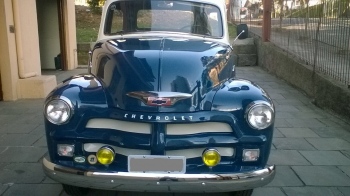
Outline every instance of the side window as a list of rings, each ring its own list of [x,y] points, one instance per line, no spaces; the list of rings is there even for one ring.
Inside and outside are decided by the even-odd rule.
[[[108,11],[106,19],[105,28],[105,34],[115,34],[119,33],[123,31],[123,12],[119,9],[117,9],[116,5],[111,5]]]
[[[152,25],[152,11],[150,10],[140,10],[137,15],[137,28],[140,29],[150,29]]]
[[[211,32],[213,36],[218,36],[218,37],[222,36],[222,24],[220,18],[221,17],[220,13],[216,12],[209,12],[208,17],[208,22],[212,32]]]
[[[113,11],[113,15],[111,23],[111,34],[113,34],[118,33],[123,31],[123,14],[121,10],[117,10],[117,9]]]

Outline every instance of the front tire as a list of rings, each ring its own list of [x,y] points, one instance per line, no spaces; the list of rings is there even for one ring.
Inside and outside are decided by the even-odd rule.
[[[233,192],[232,195],[233,196],[251,196],[253,192],[253,189],[248,189],[250,190],[245,190]]]
[[[84,196],[88,194],[89,190],[88,188],[78,187],[70,185],[62,184],[63,188],[63,189],[68,195],[75,196]]]

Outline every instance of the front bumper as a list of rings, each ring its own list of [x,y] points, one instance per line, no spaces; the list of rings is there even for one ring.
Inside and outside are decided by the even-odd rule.
[[[227,192],[251,189],[263,186],[272,181],[275,175],[275,166],[270,166],[263,169],[243,173],[217,174],[171,174],[135,173],[127,172],[105,173],[89,171],[83,171],[57,165],[51,162],[47,156],[43,160],[44,173],[52,179],[61,183],[81,187],[85,187],[99,189],[125,191],[141,191],[164,192]]]

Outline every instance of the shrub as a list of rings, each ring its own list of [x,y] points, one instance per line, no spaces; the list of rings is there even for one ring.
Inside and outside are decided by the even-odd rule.
[[[92,11],[96,13],[100,13],[101,11],[101,6],[103,6],[105,2],[105,0],[87,0],[87,2],[91,10]]]

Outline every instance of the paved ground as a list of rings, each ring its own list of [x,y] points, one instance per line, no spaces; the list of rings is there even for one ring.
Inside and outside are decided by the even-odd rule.
[[[275,180],[265,187],[259,188],[254,191],[254,196],[263,196],[271,195],[275,196],[286,195],[290,196],[299,195],[305,196],[314,195],[320,196],[341,195],[350,195],[350,124],[331,114],[312,105],[311,100],[295,89],[284,82],[270,75],[258,67],[239,67],[237,75],[241,78],[249,79],[258,83],[268,92],[275,102],[277,111],[273,147],[269,162],[277,165],[277,174]],[[21,100],[14,102],[0,102],[0,195],[30,195],[58,195],[62,196],[66,195],[59,184],[47,178],[42,171],[41,164],[42,158],[47,151],[44,131],[42,110],[43,104],[43,98],[34,100]],[[59,81],[73,74],[86,71],[82,69],[67,72],[57,71],[45,72],[45,74],[56,74]],[[124,192],[118,195],[162,195],[204,195],[202,194],[160,194],[128,193]],[[114,191],[95,191],[89,195],[117,195]],[[211,196],[226,194],[207,194]]]

